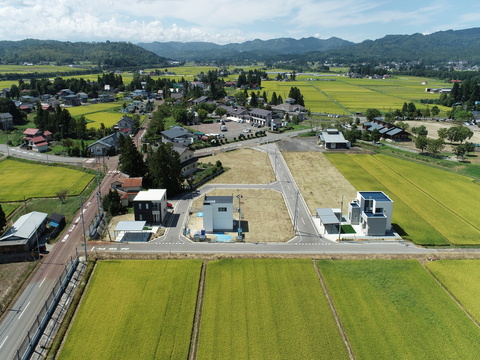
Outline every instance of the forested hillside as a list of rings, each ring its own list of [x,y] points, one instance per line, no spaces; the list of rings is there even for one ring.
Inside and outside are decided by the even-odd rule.
[[[20,41],[0,41],[0,63],[5,64],[21,64],[25,62],[30,63],[52,62],[59,65],[80,63],[81,62],[90,62],[95,65],[118,68],[123,67],[148,66],[155,65],[162,66],[166,63],[166,59],[161,57],[134,44],[125,42],[101,42],[96,43],[78,42],[65,42],[50,40],[43,40],[27,39]]]

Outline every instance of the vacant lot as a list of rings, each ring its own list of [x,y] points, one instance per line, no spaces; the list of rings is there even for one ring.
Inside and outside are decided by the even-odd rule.
[[[199,340],[198,359],[344,359],[348,358],[337,327],[311,261],[307,260],[286,260],[264,259],[246,260],[233,259],[209,262],[207,268],[207,277]]]
[[[292,239],[295,235],[293,231],[293,226],[282,195],[276,191],[268,190],[224,189],[219,189],[209,192],[207,195],[225,196],[234,195],[234,209],[238,208],[238,202],[237,195],[242,195],[241,201],[242,219],[242,226],[245,236],[245,241],[250,242],[283,242]],[[187,226],[192,231],[200,231],[203,227],[203,218],[195,216],[197,211],[201,211],[204,197],[200,197],[193,202],[192,207],[193,213]],[[238,221],[238,213],[234,212],[234,219]]]
[[[218,160],[220,160],[225,168],[227,168],[227,172],[212,180],[211,183],[224,184],[267,184],[274,181],[274,175],[271,163],[266,153],[250,149],[241,149],[224,153],[217,153],[211,157],[202,158],[200,161],[206,163],[210,162],[214,164]]]
[[[282,152],[292,174],[304,198],[311,213],[315,213],[316,208],[340,208],[342,196],[344,197],[344,205],[342,210],[344,214],[348,212],[348,202],[352,200],[356,197],[356,190],[340,171],[320,152]]]
[[[429,262],[425,264],[426,266],[433,274],[448,290],[477,321],[480,322],[480,261],[464,260],[443,260],[441,261]]]
[[[20,286],[26,278],[35,267],[37,263],[35,262],[18,262],[16,263],[0,264],[0,315],[5,311],[6,307],[14,297],[16,292]]]
[[[359,261],[320,261],[319,265],[353,351],[356,359],[474,359],[480,352],[480,329],[462,310],[417,261],[387,260]]]
[[[384,191],[394,202],[393,219],[401,236],[406,236],[419,244],[445,244],[449,242],[455,244],[479,244],[480,231],[475,218],[475,211],[468,213],[472,209],[476,209],[480,206],[476,200],[478,196],[478,185],[473,183],[472,179],[422,165],[382,155],[361,155],[329,154],[328,157],[355,187],[362,190],[371,191],[377,190]]]
[[[201,260],[180,260],[141,261],[129,260],[127,261],[103,261],[98,263],[59,358],[66,359],[187,359],[190,341],[201,265]]]
[[[92,179],[94,175],[79,171],[59,166],[40,165],[12,160],[8,160],[0,161],[0,172],[2,179],[2,190],[0,194],[0,201],[20,201],[26,199],[37,197],[56,197],[57,192],[62,189],[68,189],[68,195],[77,195],[81,193]]]

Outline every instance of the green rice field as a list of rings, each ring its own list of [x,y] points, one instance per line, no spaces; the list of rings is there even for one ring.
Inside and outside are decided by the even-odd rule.
[[[443,260],[430,262],[425,264],[427,268],[448,290],[464,307],[468,313],[474,317],[478,323],[480,320],[480,261],[476,260]]]
[[[139,260],[129,260],[127,261],[103,261],[98,263],[60,355],[60,360],[85,359],[186,359],[188,355],[201,265],[201,260],[163,260],[159,261]]]
[[[311,261],[307,260],[283,260],[261,259],[250,260],[232,259],[209,262],[207,269],[207,277],[197,358],[202,359],[335,359],[348,358],[337,327]]]
[[[475,245],[480,243],[480,226],[475,216],[480,206],[477,201],[480,190],[478,183],[474,183],[472,179],[419,164],[383,155],[363,155],[327,154],[327,158],[335,165],[358,191],[383,191],[394,201],[393,216],[393,221],[401,235],[413,240],[416,244],[431,245],[443,245],[451,243],[457,245]]]
[[[325,260],[318,263],[356,359],[475,359],[480,353],[480,329],[462,310],[434,279],[416,260],[377,260],[331,261]]]
[[[68,189],[68,196],[79,195],[86,187],[94,177],[94,175],[80,171],[58,166],[51,166],[24,162],[7,159],[0,162],[0,177],[2,180],[2,190],[0,193],[0,202],[19,201],[26,199],[40,197],[56,197],[57,192],[62,189]]]

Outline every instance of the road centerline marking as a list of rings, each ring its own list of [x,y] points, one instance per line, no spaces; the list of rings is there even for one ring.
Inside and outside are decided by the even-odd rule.
[[[20,319],[23,315],[25,311],[28,307],[30,303],[29,301],[19,316],[18,319]]]

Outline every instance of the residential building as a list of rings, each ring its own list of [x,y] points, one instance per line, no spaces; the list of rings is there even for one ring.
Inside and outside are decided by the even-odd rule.
[[[127,206],[132,203],[134,199],[142,189],[142,185],[143,179],[142,177],[128,177],[128,175],[122,174],[119,179],[113,181],[111,187],[114,189],[116,189],[120,196],[122,205]]]
[[[119,140],[120,136],[127,136],[122,131],[118,131],[101,139],[89,145],[86,149],[94,156],[102,156],[112,154],[116,154],[119,150]]]
[[[233,231],[233,196],[205,196],[203,203],[203,227],[207,233],[211,233],[215,231]]]
[[[388,139],[394,141],[411,141],[412,134],[403,129],[398,127],[391,123],[385,121],[381,118],[376,118],[372,121],[363,123],[362,126],[365,131],[371,132],[377,129],[383,138]]]
[[[272,111],[277,114],[283,118],[285,118],[288,113],[290,120],[294,116],[298,117],[299,121],[303,121],[306,117],[306,108],[300,105],[295,104],[295,100],[291,98],[287,98],[282,104],[272,107]]]
[[[326,149],[349,149],[351,145],[350,141],[345,140],[343,133],[336,129],[327,129],[319,134],[319,141],[322,147]]]
[[[114,129],[118,131],[123,131],[126,135],[134,134],[135,129],[134,125],[134,121],[131,117],[127,116],[124,116],[114,125]]]
[[[249,113],[249,114],[251,118],[250,120],[251,124],[258,124],[262,126],[270,126],[273,116],[273,115],[272,111],[268,110],[253,108]]]
[[[8,113],[0,113],[0,128],[4,131],[13,129],[14,125],[13,124],[13,117],[10,113],[6,112]]]
[[[140,191],[133,200],[135,221],[145,221],[149,224],[160,224],[165,221],[167,214],[167,204],[166,189],[150,189],[146,191]]]
[[[361,229],[364,234],[368,236],[384,236],[387,232],[391,230],[392,213],[393,209],[393,201],[384,193],[380,191],[359,191],[357,195],[356,199],[349,203],[348,214],[348,220],[353,225],[361,225]]]
[[[166,142],[177,143],[181,144],[188,145],[194,142],[197,137],[188,130],[180,126],[175,126],[167,130],[161,132],[162,142]]]
[[[197,171],[198,159],[194,155],[194,151],[184,146],[178,144],[174,144],[174,149],[180,156],[180,164],[182,168],[182,176],[187,177],[193,174]]]

